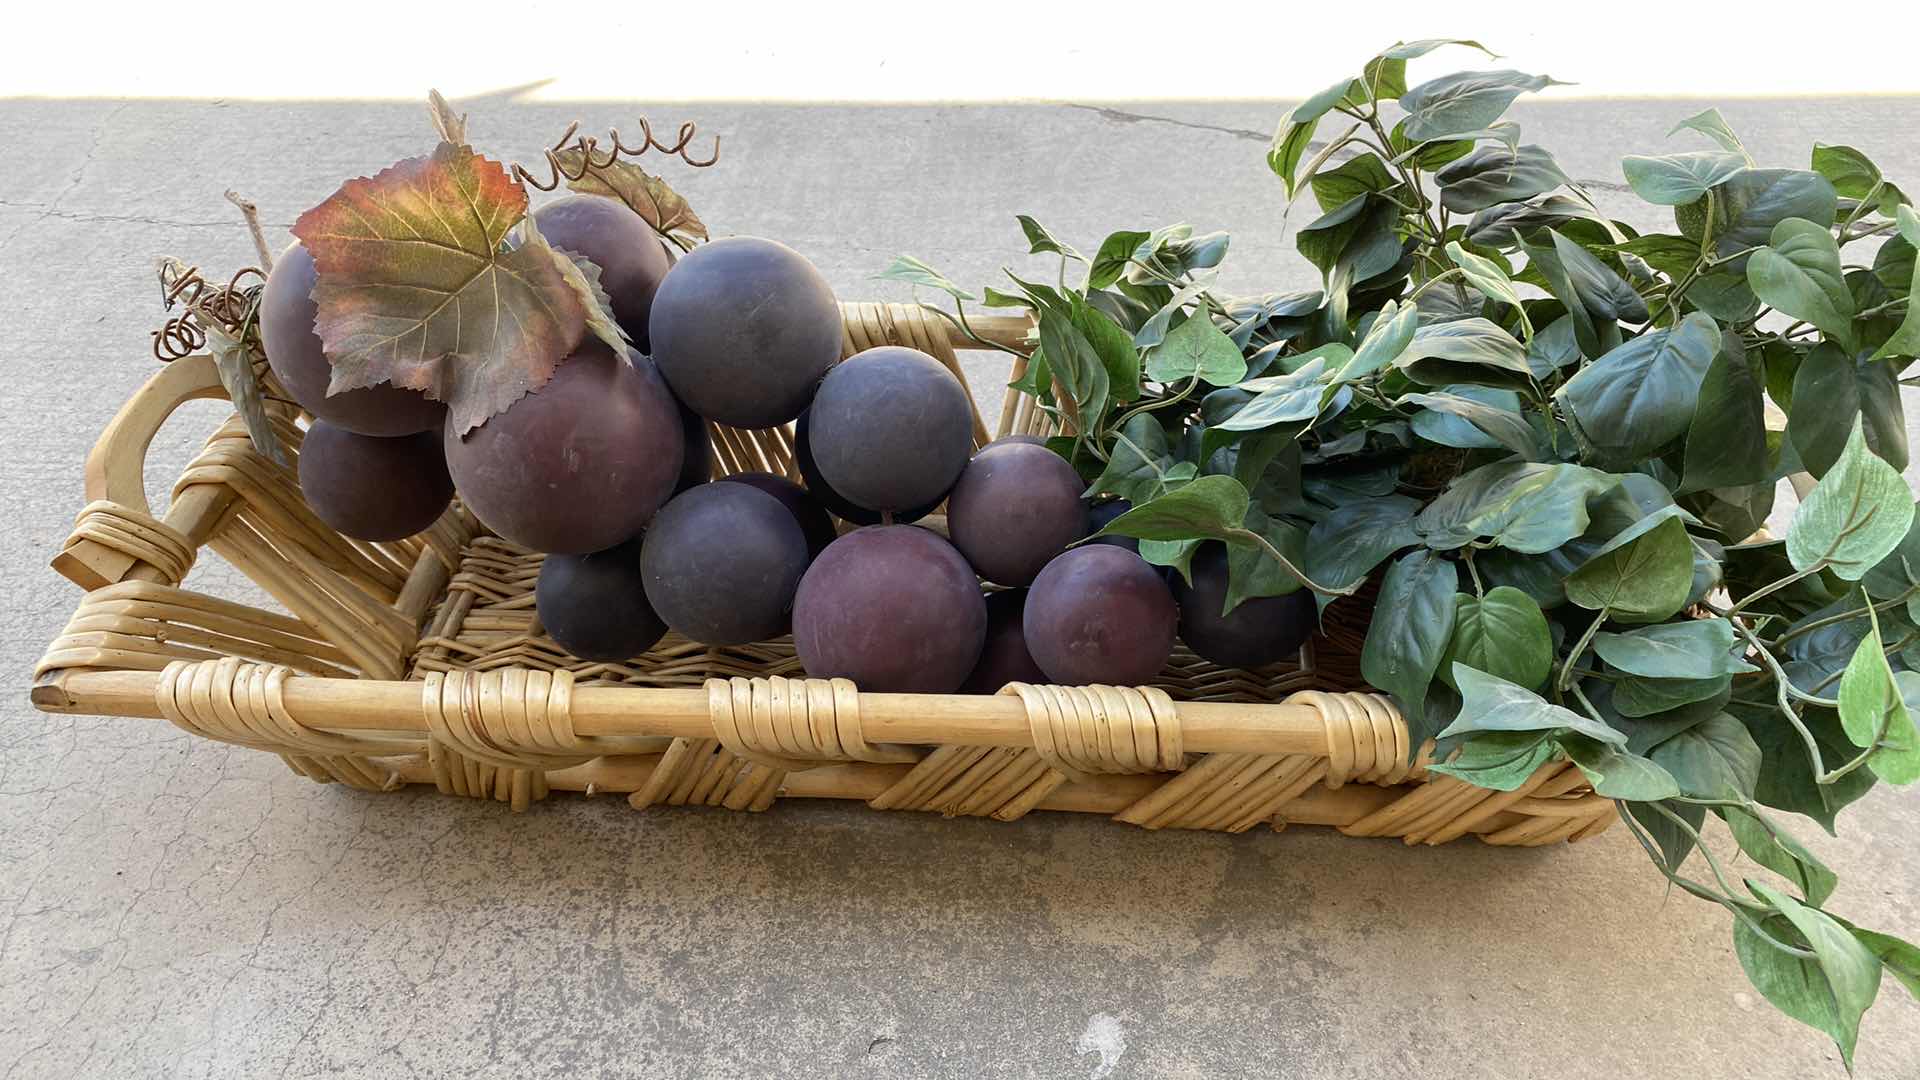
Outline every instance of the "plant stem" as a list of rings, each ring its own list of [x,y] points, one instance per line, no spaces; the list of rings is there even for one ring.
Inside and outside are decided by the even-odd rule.
[[[1359,589],[1361,582],[1339,589],[1317,584],[1258,532],[1243,528],[1233,528],[1226,531],[1226,540],[1250,541],[1262,548],[1267,556],[1273,559],[1311,591],[1324,596],[1337,597],[1352,595]]]
[[[1567,690],[1574,665],[1583,654],[1600,627],[1605,621],[1610,613],[1610,608],[1603,607],[1576,642],[1566,661],[1562,665],[1556,684],[1556,690],[1562,694]]]
[[[1754,591],[1721,614],[1730,620],[1750,604],[1824,570],[1829,564],[1828,559],[1823,557],[1805,569],[1773,582]]]

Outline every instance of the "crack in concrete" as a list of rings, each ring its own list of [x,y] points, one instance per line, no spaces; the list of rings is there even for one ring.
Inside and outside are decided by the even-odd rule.
[[[1160,123],[1204,131],[1226,134],[1237,138],[1269,143],[1273,136],[1269,133],[1181,120],[1176,118],[1130,112],[1110,107],[1070,102],[1065,102],[1066,107],[1094,112],[1104,119],[1117,123],[1129,124],[1145,122]]]

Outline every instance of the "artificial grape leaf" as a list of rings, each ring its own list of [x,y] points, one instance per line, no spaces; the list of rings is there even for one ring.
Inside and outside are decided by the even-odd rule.
[[[1510,731],[1575,732],[1603,744],[1622,748],[1627,740],[1626,735],[1597,720],[1549,702],[1527,688],[1462,664],[1455,664],[1453,671],[1454,681],[1463,696],[1460,716],[1439,735],[1442,739],[1479,732]]]
[[[1681,485],[1675,491],[1682,494],[1772,481],[1773,455],[1768,447],[1764,410],[1764,389],[1760,376],[1736,333],[1724,332],[1720,350],[1712,360],[1701,382],[1697,405],[1687,429]]]
[[[1499,731],[1481,734],[1466,743],[1457,754],[1446,761],[1429,765],[1428,772],[1451,776],[1480,788],[1499,791],[1511,791],[1517,789],[1554,756],[1558,747],[1548,731]]]
[[[255,351],[212,319],[195,319],[205,335],[207,349],[213,357],[217,375],[247,432],[251,443],[258,453],[285,469],[293,467],[268,417],[254,363]]]
[[[1638,802],[1656,802],[1680,795],[1678,783],[1664,768],[1645,757],[1620,747],[1598,742],[1582,735],[1563,735],[1558,740],[1559,744],[1592,785],[1595,792],[1608,798]]]
[[[1442,206],[1454,213],[1472,213],[1499,204],[1521,201],[1547,192],[1569,181],[1549,152],[1535,144],[1514,148],[1484,146],[1440,169],[1435,175]]]
[[[1537,458],[1540,453],[1534,429],[1521,414],[1518,395],[1512,391],[1473,386],[1462,386],[1451,392],[1406,394],[1396,400],[1396,404],[1421,406],[1410,421],[1415,434],[1443,445],[1465,448],[1505,447],[1528,459]]]
[[[1247,365],[1238,346],[1203,312],[1198,312],[1170,332],[1162,342],[1147,354],[1146,375],[1164,385],[1191,378],[1216,386],[1232,386],[1246,377]]]
[[[1755,811],[1725,807],[1720,812],[1742,851],[1759,863],[1793,883],[1807,903],[1817,905],[1825,902],[1837,884],[1837,876],[1790,834]]]
[[[1721,331],[1710,316],[1694,311],[1673,328],[1653,330],[1620,345],[1576,373],[1555,394],[1572,416],[1583,437],[1610,458],[1635,462],[1648,457],[1686,432],[1696,412],[1700,388],[1721,346]]]
[[[1422,326],[1414,333],[1411,342],[1394,363],[1413,380],[1430,386],[1475,385],[1521,390],[1532,385],[1532,370],[1527,360],[1525,347],[1503,328],[1485,318],[1469,317]]]
[[[518,229],[521,234],[521,243],[535,250],[544,250],[553,258],[568,286],[575,294],[581,305],[587,331],[595,335],[618,355],[625,356],[632,343],[613,315],[610,298],[603,288],[600,267],[584,256],[551,248],[530,216],[522,222]]]
[[[1667,133],[1671,136],[1682,130],[1693,130],[1706,135],[1728,151],[1738,154],[1751,166],[1752,162],[1741,141],[1726,122],[1717,108],[1710,108],[1681,121]]]
[[[1477,468],[1456,480],[1418,515],[1414,526],[1428,545],[1441,550],[1457,549],[1483,537],[1522,554],[1550,552],[1585,532],[1590,523],[1587,500],[1612,490],[1620,481],[1609,474],[1575,465],[1520,462],[1497,462]]]
[[[1823,477],[1839,459],[1855,424],[1863,425],[1868,448],[1897,469],[1905,468],[1908,458],[1907,432],[1896,364],[1856,359],[1832,342],[1822,341],[1799,360],[1786,405],[1796,400],[1813,403],[1811,407],[1792,410],[1787,422],[1787,437],[1802,466],[1815,477]]]
[[[1804,571],[1820,562],[1843,579],[1856,582],[1900,544],[1916,513],[1913,498],[1899,472],[1868,450],[1860,421],[1856,420],[1846,446],[1839,459],[1796,510],[1787,535],[1787,555],[1795,569]]]
[[[1553,657],[1553,642],[1549,626],[1538,604],[1522,590],[1508,586],[1496,586],[1481,597],[1463,593],[1457,594],[1453,636],[1437,674],[1449,685],[1454,685],[1453,665],[1457,663],[1501,678],[1527,689],[1537,689],[1550,675]]]
[[[1853,299],[1842,272],[1839,249],[1829,227],[1791,217],[1778,223],[1771,232],[1769,245],[1753,253],[1747,265],[1748,284],[1759,299],[1787,315],[1811,323],[1852,351]]]
[[[615,198],[629,207],[658,232],[684,249],[708,238],[708,230],[683,197],[662,180],[629,161],[617,160],[604,164],[596,160],[589,162],[582,147],[574,146],[554,152],[563,178],[578,177],[566,180],[569,189],[579,193]]]
[[[1133,507],[1106,525],[1094,536],[1123,535],[1145,540],[1174,541],[1200,538],[1231,539],[1234,531],[1241,528],[1250,506],[1250,498],[1245,488],[1230,476],[1207,475],[1145,502],[1137,501]]]
[[[584,309],[549,249],[503,246],[508,233],[526,214],[527,194],[500,165],[452,143],[442,143],[431,156],[405,160],[370,178],[351,179],[329,198],[300,216],[293,229],[315,260],[320,280],[312,295],[319,309],[315,327],[332,367],[329,394],[389,382],[447,403],[453,431],[463,434],[542,385],[579,343],[586,328]]]
[[[1446,246],[1446,253],[1476,288],[1484,295],[1521,309],[1521,299],[1507,271],[1494,261],[1467,250],[1457,241],[1450,241]]]
[[[1415,549],[1392,564],[1384,578],[1361,654],[1361,670],[1368,683],[1392,695],[1406,720],[1414,753],[1436,732],[1426,709],[1427,692],[1452,632],[1458,576],[1453,564],[1424,549]]]
[[[1843,926],[1822,911],[1804,905],[1767,884],[1749,879],[1748,888],[1780,912],[1781,917],[1768,919],[1765,927],[1775,939],[1800,940],[1814,953],[1811,959],[1779,950],[1754,931],[1745,920],[1736,920],[1734,930],[1736,952],[1750,980],[1772,1004],[1788,1015],[1831,1036],[1851,1072],[1860,1019],[1877,994],[1881,975],[1881,961]],[[1798,932],[1782,935],[1787,926]]]
[[[1623,159],[1622,168],[1629,185],[1640,198],[1656,205],[1674,206],[1692,203],[1702,198],[1707,191],[1744,170],[1748,163],[1741,154],[1732,152],[1694,151],[1653,157],[1630,155]]]
[[[976,299],[973,295],[924,262],[912,256],[897,254],[884,270],[873,276],[873,280],[892,281],[933,288],[959,299],[969,301]]]
[[[1408,115],[1402,123],[1405,137],[1413,142],[1422,142],[1486,128],[1499,118],[1519,95],[1557,84],[1555,79],[1508,70],[1461,72],[1439,77],[1411,89],[1398,100]]]
[[[1759,748],[1743,724],[1724,713],[1720,713],[1667,739],[1652,750],[1651,758],[1676,778],[1684,794],[1698,798],[1742,800],[1751,796],[1760,775],[1762,757]]]
[[[1884,646],[1876,626],[1861,640],[1843,674],[1836,694],[1842,727],[1855,746],[1872,751],[1865,765],[1879,777],[1892,783],[1905,784],[1920,778],[1920,739],[1902,689],[1920,689],[1920,674],[1905,671],[1906,685],[1896,681],[1883,650]]]
[[[1308,535],[1303,567],[1310,579],[1328,588],[1341,589],[1361,582],[1387,557],[1418,542],[1412,523],[1419,502],[1406,496],[1392,495],[1342,502],[1315,523]]]
[[[1695,619],[1644,627],[1623,633],[1602,632],[1595,635],[1592,644],[1596,653],[1615,669],[1635,675],[1660,679],[1704,679],[1759,670],[1734,656],[1735,633],[1725,618]]]
[[[1674,515],[1651,515],[1616,536],[1566,579],[1567,599],[1588,610],[1607,611],[1617,621],[1637,623],[1661,622],[1685,607],[1693,580],[1693,550],[1682,520]]]

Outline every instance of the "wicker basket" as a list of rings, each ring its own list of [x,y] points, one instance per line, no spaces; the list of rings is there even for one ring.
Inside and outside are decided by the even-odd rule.
[[[163,368],[120,410],[86,462],[86,505],[53,568],[90,591],[38,667],[32,702],[48,711],[165,719],[194,734],[280,754],[296,773],[377,793],[416,783],[521,809],[557,790],[628,793],[633,808],[690,804],[763,811],[781,797],[861,799],[874,808],[1017,819],[1036,809],[1101,813],[1138,826],[1237,830],[1296,822],[1433,844],[1475,833],[1492,844],[1537,845],[1592,836],[1610,825],[1615,812],[1567,762],[1549,763],[1513,793],[1488,792],[1410,764],[1407,728],[1384,696],[1353,690],[1364,605],[1336,604],[1332,626],[1293,663],[1254,672],[1222,669],[1181,650],[1151,687],[1006,686],[997,696],[867,694],[844,680],[805,679],[789,640],[713,649],[670,635],[646,655],[614,665],[571,658],[538,627],[532,593],[541,558],[488,535],[457,505],[423,535],[377,545],[341,538],[305,508],[293,475],[255,452],[237,418],[228,420],[178,482],[164,520],[152,515],[143,492],[144,457],[159,425],[185,401],[225,396],[210,358],[196,355]],[[911,344],[960,369],[944,323],[911,305],[843,304],[846,354],[880,344]],[[794,472],[790,431],[712,429],[718,470]],[[180,587],[203,546],[230,562],[292,614],[275,613]],[[1039,430],[1046,418],[1020,395],[1004,402],[1000,432]],[[1023,319],[977,320],[976,331],[1009,341],[1025,336]],[[298,453],[301,419],[287,412],[273,418],[288,450]]]

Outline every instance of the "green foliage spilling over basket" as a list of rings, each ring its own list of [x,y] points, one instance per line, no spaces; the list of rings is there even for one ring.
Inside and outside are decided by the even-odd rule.
[[[417,782],[523,809],[555,789],[627,793],[629,803],[765,809],[783,795],[1015,820],[1038,808],[1098,813],[1151,829],[1328,824],[1354,835],[1535,845],[1591,837],[1619,818],[1676,887],[1729,910],[1741,965],[1770,1002],[1834,1038],[1850,1066],[1859,1020],[1887,974],[1915,990],[1920,950],[1826,911],[1839,882],[1781,820],[1799,814],[1826,828],[1874,785],[1920,778],[1920,543],[1898,387],[1920,344],[1912,306],[1920,214],[1859,150],[1818,145],[1807,170],[1756,163],[1716,111],[1681,121],[1686,148],[1622,162],[1632,193],[1672,212],[1672,228],[1643,233],[1609,215],[1504,113],[1554,80],[1513,71],[1468,71],[1409,85],[1406,65],[1456,41],[1399,44],[1283,118],[1267,160],[1289,195],[1319,204],[1295,237],[1320,289],[1233,297],[1215,287],[1229,238],[1181,226],[1114,233],[1088,255],[1028,216],[1018,222],[1047,272],[976,293],[904,255],[879,277],[948,293],[951,305],[838,304],[804,258],[766,240],[714,241],[683,198],[632,159],[656,151],[701,168],[689,140],[561,138],[536,173],[484,159],[437,94],[435,151],[349,183],[298,222],[299,245],[220,289],[172,263],[162,277],[187,312],[155,337],[167,365],[122,409],[87,463],[87,505],[54,566],[91,591],[36,673],[41,708],[166,719],[194,733],[281,754],[298,773],[375,792]],[[155,516],[143,493],[146,446],[179,404],[207,396],[237,407]],[[993,441],[965,389],[956,349],[1011,353],[1013,378]],[[211,597],[182,586],[203,548],[237,566],[290,614]],[[1712,815],[1757,869],[1743,880],[1701,839]],[[1783,480],[1801,496],[1783,538],[1765,531]],[[530,212],[527,187],[577,193]]]

